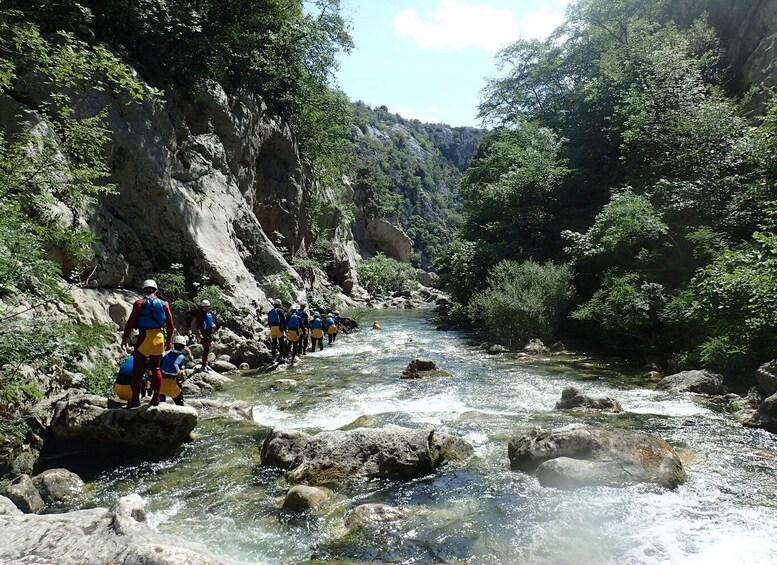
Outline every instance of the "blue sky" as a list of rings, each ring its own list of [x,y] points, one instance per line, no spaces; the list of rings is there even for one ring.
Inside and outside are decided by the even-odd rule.
[[[353,101],[361,100],[372,106],[386,105],[392,112],[427,122],[443,122],[454,126],[479,124],[476,118],[477,106],[486,78],[498,75],[493,59],[497,51],[520,37],[544,37],[562,21],[565,8],[569,0],[342,0],[342,13],[351,23],[355,48],[351,54],[343,57],[338,75],[339,86]]]

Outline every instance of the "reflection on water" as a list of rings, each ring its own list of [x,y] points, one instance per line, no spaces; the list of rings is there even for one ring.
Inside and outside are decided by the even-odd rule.
[[[428,320],[429,312],[380,312],[382,331],[340,336],[335,346],[308,356],[298,365],[270,375],[243,375],[214,398],[251,402],[254,422],[234,419],[216,411],[202,413],[196,440],[171,459],[119,467],[102,473],[92,485],[89,505],[108,505],[119,495],[136,491],[150,501],[149,523],[160,530],[204,543],[213,550],[250,562],[275,563],[315,562],[482,563],[769,563],[777,553],[776,440],[769,433],[746,429],[707,401],[640,388],[636,376],[600,361],[565,355],[528,360],[509,355],[486,357],[468,337],[454,332],[436,332]],[[316,516],[290,516],[278,510],[287,486],[278,472],[257,466],[260,441],[273,425],[314,432],[345,427],[390,425],[435,428],[465,438],[477,451],[473,460],[412,482],[372,481],[341,492]],[[552,426],[586,422],[642,429],[658,434],[682,449],[690,481],[674,492],[643,485],[624,489],[591,488],[568,492],[542,488],[531,476],[509,470],[507,440],[534,425]],[[563,387],[571,384],[619,399],[626,412],[618,415],[553,412]],[[372,531],[346,531],[342,518],[351,507],[368,502],[382,502],[406,508],[407,518]],[[428,356],[455,376],[429,380],[399,380],[399,374],[413,357]],[[292,377],[300,383],[294,390],[274,390],[273,380]]]

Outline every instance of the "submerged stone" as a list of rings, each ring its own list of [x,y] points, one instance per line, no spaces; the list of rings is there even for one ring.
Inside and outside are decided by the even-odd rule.
[[[567,387],[562,392],[562,396],[555,406],[556,409],[566,409],[583,408],[601,410],[605,410],[613,412],[622,412],[623,409],[618,401],[608,396],[590,396],[582,393],[573,387]]]

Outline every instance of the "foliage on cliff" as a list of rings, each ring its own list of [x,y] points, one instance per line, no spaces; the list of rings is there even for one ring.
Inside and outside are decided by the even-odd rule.
[[[681,27],[672,20],[669,1],[614,0],[582,0],[570,6],[566,22],[547,41],[518,41],[497,55],[506,75],[487,84],[480,115],[497,128],[486,139],[463,180],[464,226],[457,242],[439,266],[455,297],[466,303],[465,286],[482,289],[486,276],[501,260],[571,260],[581,300],[572,314],[578,328],[620,350],[674,356],[685,363],[745,370],[773,356],[777,327],[771,298],[777,291],[777,270],[773,263],[772,223],[765,214],[774,200],[774,108],[764,121],[752,126],[736,99],[723,89],[726,74],[716,33],[703,18]]]
[[[465,168],[483,132],[474,128],[453,128],[440,124],[426,124],[416,120],[408,120],[389,112],[385,107],[371,108],[360,102],[353,104],[353,118],[346,149],[350,155],[348,173],[354,184],[357,204],[368,217],[387,219],[401,226],[414,242],[416,263],[427,267],[452,236],[460,222],[458,192],[461,168]]]

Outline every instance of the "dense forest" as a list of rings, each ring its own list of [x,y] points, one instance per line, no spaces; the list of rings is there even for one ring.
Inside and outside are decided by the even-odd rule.
[[[491,126],[462,182],[463,224],[456,240],[438,262],[438,269],[456,301],[449,315],[474,320],[508,341],[522,342],[531,337],[551,338],[560,331],[595,337],[611,351],[629,355],[658,356],[680,366],[702,366],[735,372],[748,371],[774,356],[777,339],[777,241],[775,234],[775,124],[777,109],[762,92],[743,92],[726,62],[722,45],[704,13],[692,21],[675,21],[675,5],[663,0],[584,0],[569,7],[566,22],[545,41],[516,41],[497,55],[505,75],[488,82],[479,115]]]

